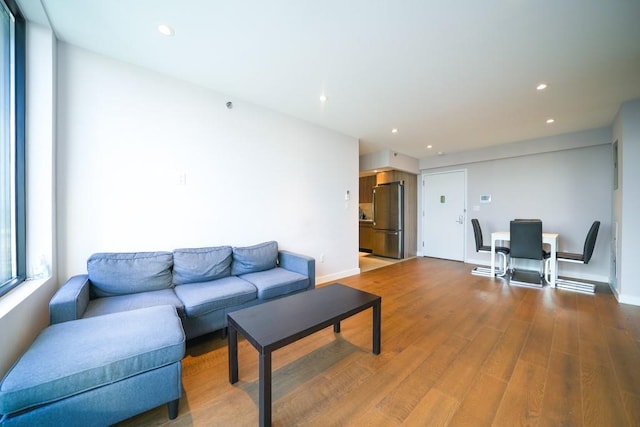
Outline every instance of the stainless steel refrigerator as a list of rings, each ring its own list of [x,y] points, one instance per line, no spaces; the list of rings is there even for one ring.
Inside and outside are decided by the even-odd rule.
[[[377,186],[373,189],[373,255],[400,259],[404,257],[404,186],[403,182],[394,182]]]

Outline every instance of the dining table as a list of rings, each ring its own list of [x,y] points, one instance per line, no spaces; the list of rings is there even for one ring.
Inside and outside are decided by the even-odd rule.
[[[548,244],[550,247],[550,265],[549,267],[550,285],[554,287],[556,286],[557,272],[557,253],[559,233],[554,233],[544,232],[542,235],[543,244]],[[510,241],[510,231],[499,231],[491,233],[491,277],[495,277],[495,271],[496,241]]]

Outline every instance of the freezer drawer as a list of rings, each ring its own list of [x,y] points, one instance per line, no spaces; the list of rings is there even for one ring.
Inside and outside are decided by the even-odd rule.
[[[404,254],[403,247],[403,231],[383,230],[379,230],[373,229],[373,255],[399,259],[403,258]]]

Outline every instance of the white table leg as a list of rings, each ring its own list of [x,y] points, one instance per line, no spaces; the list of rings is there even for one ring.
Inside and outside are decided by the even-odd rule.
[[[492,235],[491,244],[491,269],[490,274],[491,272],[491,277],[495,277],[495,252],[496,240]]]
[[[554,242],[551,246],[550,270],[550,277],[551,281],[550,285],[554,287],[556,287],[557,272],[557,240],[556,238]]]

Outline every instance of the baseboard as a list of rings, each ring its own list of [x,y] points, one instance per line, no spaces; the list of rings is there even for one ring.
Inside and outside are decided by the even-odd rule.
[[[355,275],[360,274],[360,268],[356,268],[348,270],[328,275],[320,276],[316,278],[316,284],[322,284],[335,281],[345,277],[347,277]]]
[[[640,306],[640,297],[634,296],[630,296],[622,294],[617,293],[617,291],[612,289],[619,303],[632,305],[639,306]]]

